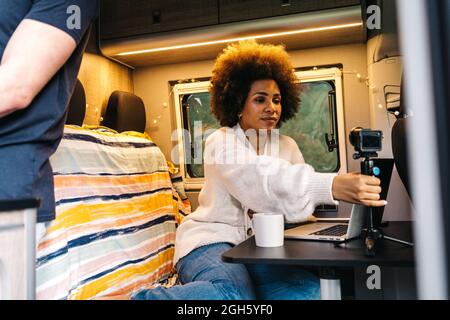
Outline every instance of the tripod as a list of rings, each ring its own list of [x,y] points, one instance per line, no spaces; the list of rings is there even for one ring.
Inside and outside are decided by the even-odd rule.
[[[365,226],[358,237],[351,238],[335,243],[335,247],[336,246],[358,239],[362,239],[365,249],[365,256],[375,256],[377,245],[380,239],[384,239],[398,243],[404,244],[409,246],[413,246],[413,243],[391,237],[385,235],[380,227],[375,225],[373,211],[373,207],[365,207],[368,209],[368,213],[367,220]],[[361,152],[353,154],[354,160],[364,157],[364,159],[361,163],[361,173],[366,175],[377,176],[380,174],[380,169],[374,165],[374,161],[370,158],[378,156],[376,152]]]

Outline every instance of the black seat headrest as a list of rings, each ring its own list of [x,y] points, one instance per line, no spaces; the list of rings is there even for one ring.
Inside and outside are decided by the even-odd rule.
[[[120,132],[127,131],[131,131],[144,132],[145,130],[146,122],[145,107],[142,99],[132,93],[120,91],[114,91],[109,98],[102,125]]]
[[[408,148],[406,136],[407,132],[407,128],[406,128],[409,119],[404,118],[397,119],[392,128],[391,136],[392,142],[392,149],[394,157],[395,164],[398,173],[405,187],[406,191],[410,194],[410,184],[408,170]]]
[[[67,115],[66,124],[82,126],[85,117],[86,109],[86,97],[84,88],[81,82],[77,78],[77,81],[73,93],[69,102]]]
[[[406,95],[404,91],[405,85],[403,77],[401,81],[400,103],[399,114],[392,128],[391,135],[392,146],[392,150],[396,167],[399,175],[405,187],[406,191],[410,194],[410,184],[408,172],[408,152],[407,129],[408,122],[407,113],[407,108]]]
[[[407,113],[407,106],[405,88],[405,84],[404,77],[402,77],[400,87],[400,97],[399,112],[399,116],[398,114],[397,118],[402,118],[406,117]]]

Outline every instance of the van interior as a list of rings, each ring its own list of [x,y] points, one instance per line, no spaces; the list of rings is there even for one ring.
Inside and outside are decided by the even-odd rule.
[[[85,88],[87,97],[87,109],[83,124],[94,125],[102,124],[109,95],[116,90],[130,92],[141,98],[144,104],[147,120],[145,130],[160,148],[166,158],[181,164],[185,159],[173,159],[176,145],[183,146],[172,136],[175,129],[187,129],[193,136],[193,123],[200,120],[207,121],[210,128],[217,128],[218,124],[211,116],[200,114],[208,110],[208,83],[215,57],[224,49],[231,39],[242,39],[253,36],[261,43],[283,44],[291,56],[304,88],[304,95],[319,94],[325,109],[324,121],[313,130],[321,130],[316,136],[327,162],[313,163],[323,156],[309,154],[298,138],[299,147],[316,169],[323,172],[343,172],[360,171],[359,162],[352,159],[354,150],[347,137],[352,128],[357,126],[383,131],[383,148],[378,157],[392,158],[391,133],[400,105],[400,91],[402,72],[402,58],[399,47],[395,2],[385,1],[381,10],[382,28],[370,30],[364,25],[370,1],[343,1],[264,1],[199,1],[189,1],[181,8],[157,1],[136,1],[136,5],[118,1],[103,1],[101,7],[97,44],[85,54],[79,77]],[[385,214],[387,220],[411,220],[410,200],[402,182],[395,172]],[[180,167],[193,211],[202,182],[202,167],[192,165]],[[307,128],[301,128],[300,121],[312,113],[302,106],[299,117],[281,129],[282,133],[301,136]],[[330,153],[324,137],[327,132],[337,140],[338,147]],[[335,102],[335,106],[328,106],[328,94],[331,90]],[[310,137],[310,146],[315,149],[314,138]],[[313,97],[303,96],[304,104]]]
[[[403,141],[398,136],[406,116],[405,62],[400,33],[400,2],[388,0],[151,0],[100,0],[98,18],[94,24],[69,107],[63,140],[51,160],[55,176],[55,198],[58,218],[48,227],[46,235],[38,245],[35,283],[37,299],[88,299],[131,291],[138,286],[146,286],[158,282],[170,285],[177,281],[172,272],[175,229],[184,217],[197,209],[199,193],[205,181],[202,161],[205,135],[221,127],[210,111],[209,84],[215,59],[229,43],[253,38],[259,43],[283,44],[292,60],[301,90],[301,105],[298,115],[283,125],[280,132],[295,139],[307,162],[320,172],[360,172],[360,161],[353,158],[355,149],[348,139],[352,128],[359,127],[383,131],[382,150],[378,152],[378,158],[396,158],[382,221],[416,221],[418,206],[414,205]],[[362,294],[357,274],[367,276],[362,269],[340,268],[342,299],[415,299],[427,297],[414,265],[390,272],[386,279],[408,282],[407,290],[399,294]],[[0,299],[25,298],[27,291],[6,283],[23,283],[22,269],[8,270],[8,263],[0,264]],[[344,221],[349,218],[352,205],[342,202],[336,206],[317,206],[314,216],[318,219]],[[145,236],[153,239],[150,244],[122,244],[118,238],[123,235],[122,225],[131,228],[143,228]],[[119,274],[108,273],[111,279],[103,279],[101,274],[107,273],[107,261],[118,260],[123,264],[122,282],[110,282]],[[117,144],[135,146],[126,152],[113,150]],[[133,200],[128,217],[124,218],[125,202]],[[89,243],[90,249],[82,252],[76,242]],[[99,249],[109,252],[109,258],[97,256]],[[134,170],[146,173],[134,176],[127,174]],[[112,214],[101,221],[95,219],[103,214]],[[100,238],[98,242],[91,242],[93,233]],[[143,210],[144,203],[151,203],[151,209]],[[419,242],[414,250],[425,246]],[[108,241],[107,235],[113,235],[114,240]],[[79,169],[86,174],[77,176]],[[403,152],[403,159],[395,155]]]

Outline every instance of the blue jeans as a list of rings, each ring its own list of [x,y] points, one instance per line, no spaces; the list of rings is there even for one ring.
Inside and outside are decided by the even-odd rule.
[[[312,274],[298,267],[292,266],[266,265],[251,265],[245,266],[241,264],[226,263],[221,260],[221,255],[233,246],[227,243],[216,243],[197,248],[179,261],[176,266],[182,285],[177,285],[169,288],[161,287],[142,290],[133,295],[132,299],[143,300],[251,300],[255,299],[268,300],[295,300],[320,299],[320,286],[318,278]]]

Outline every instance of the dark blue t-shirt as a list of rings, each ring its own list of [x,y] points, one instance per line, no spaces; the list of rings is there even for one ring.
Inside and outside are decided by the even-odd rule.
[[[28,198],[41,198],[41,206],[38,211],[38,223],[54,219],[55,213],[55,207],[53,177],[52,169],[48,159],[55,151],[61,139],[66,116],[68,103],[73,91],[81,62],[82,56],[88,39],[90,26],[97,13],[97,1],[93,0],[0,0],[0,60],[8,42],[16,28],[23,19],[29,19],[39,21],[55,27],[69,34],[77,42],[77,47],[67,62],[48,83],[27,108],[13,113],[0,119],[0,200],[8,200]],[[12,81],[20,81],[19,78]]]

